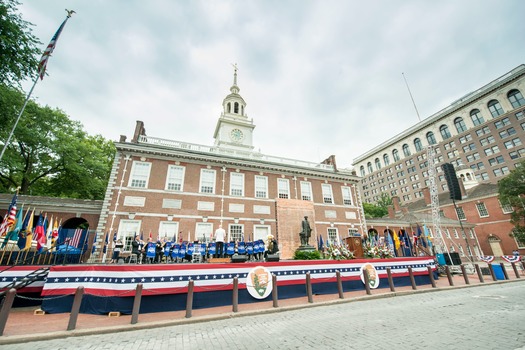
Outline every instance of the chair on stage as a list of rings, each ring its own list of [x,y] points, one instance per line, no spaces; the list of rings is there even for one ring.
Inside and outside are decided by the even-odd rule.
[[[129,264],[133,263],[131,262],[138,263],[138,258],[137,254],[131,253],[129,257],[128,264]]]

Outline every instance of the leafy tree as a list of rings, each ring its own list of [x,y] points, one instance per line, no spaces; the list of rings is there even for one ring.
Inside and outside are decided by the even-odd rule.
[[[32,33],[32,24],[22,19],[21,15],[16,12],[16,8],[20,3],[16,0],[2,0],[0,3],[0,84],[20,87],[20,82],[27,78],[35,77],[38,67],[38,58],[41,51],[38,47],[41,43]]]
[[[72,120],[61,110],[41,106],[30,100],[3,157],[0,161],[0,192],[12,192],[15,188],[20,187],[20,193],[25,194],[88,199],[103,199],[115,151],[113,144],[100,136],[91,136],[86,133],[80,123]],[[18,90],[0,85],[0,124],[12,126],[25,97]],[[11,128],[1,128],[0,133],[0,140],[6,140]]]
[[[388,213],[388,206],[393,204],[392,199],[387,193],[382,193],[379,199],[375,205],[368,203],[363,203],[363,208],[366,218],[380,218],[386,216]]]
[[[499,195],[499,199],[502,204],[510,203],[514,210],[511,216],[511,223],[515,225],[512,233],[518,241],[525,243],[525,161],[522,161],[517,168],[510,172],[510,174],[498,182]]]

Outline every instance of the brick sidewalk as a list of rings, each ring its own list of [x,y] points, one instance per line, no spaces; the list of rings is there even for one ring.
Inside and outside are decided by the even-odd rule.
[[[512,269],[507,270],[509,281],[493,281],[491,276],[484,276],[485,283],[480,282],[477,275],[468,275],[471,286],[467,286],[462,275],[453,275],[452,279],[454,286],[450,286],[447,276],[442,276],[436,280],[437,289],[428,284],[417,286],[417,290],[413,290],[411,286],[396,287],[396,292],[392,293],[388,287],[371,291],[372,295],[366,295],[366,290],[345,292],[344,299],[339,299],[338,294],[320,295],[314,295],[312,304],[308,303],[307,297],[279,300],[279,308],[273,308],[272,301],[246,304],[239,304],[237,313],[232,313],[232,306],[227,306],[193,310],[191,318],[185,318],[185,311],[140,314],[137,324],[131,325],[131,315],[123,315],[116,317],[110,317],[106,315],[79,314],[75,331],[66,331],[69,320],[69,313],[37,315],[33,314],[37,307],[13,309],[8,319],[4,333],[0,340],[0,344],[19,343],[37,339],[41,340],[59,338],[70,336],[112,332],[159,327],[165,325],[171,325],[206,321],[259,313],[281,312],[285,310],[324,305],[342,302],[352,302],[374,298],[394,297],[400,295],[433,291],[454,288],[471,287],[497,283],[506,283],[519,280]],[[521,280],[525,280],[523,272]]]

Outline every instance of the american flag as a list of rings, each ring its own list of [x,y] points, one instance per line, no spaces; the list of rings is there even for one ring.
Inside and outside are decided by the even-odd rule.
[[[509,255],[505,256],[501,256],[502,259],[510,263],[515,263],[520,261],[520,256],[518,255]]]
[[[0,235],[3,236],[9,232],[9,230],[14,224],[16,220],[17,204],[17,195],[16,193],[13,197],[6,216],[3,221],[0,227]]]
[[[496,258],[493,256],[481,256],[478,258],[482,261],[489,263],[490,263]]]
[[[50,42],[46,48],[42,56],[38,66],[38,70],[41,81],[42,80],[44,76],[46,70],[47,62],[54,49],[56,45],[56,43],[69,17],[67,17],[60,26],[57,31],[52,38]]]
[[[80,245],[80,241],[82,236],[82,232],[83,230],[79,228],[78,227],[75,231],[73,236],[70,241],[70,245],[76,248],[78,248]]]

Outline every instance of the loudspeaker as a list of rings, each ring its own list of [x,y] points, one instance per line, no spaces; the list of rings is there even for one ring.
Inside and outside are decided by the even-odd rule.
[[[461,265],[462,263],[459,253],[455,252],[452,252],[448,253],[444,253],[444,256],[446,265]],[[449,258],[449,254],[452,260],[452,264]]]
[[[233,255],[231,258],[231,262],[234,263],[241,263],[246,262],[248,258],[247,257],[246,255]]]
[[[279,254],[268,254],[266,258],[266,261],[269,262],[279,262]]]
[[[442,165],[442,166],[449,191],[450,195],[450,199],[457,200],[461,200],[462,196],[460,187],[456,173],[453,165],[449,163],[446,163]]]

